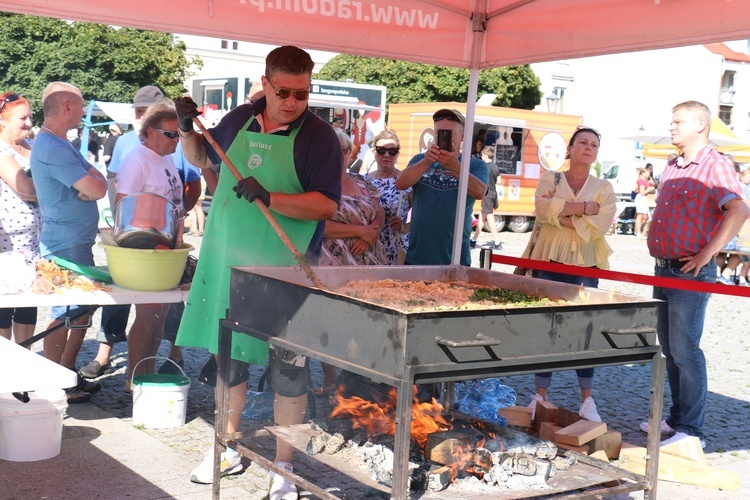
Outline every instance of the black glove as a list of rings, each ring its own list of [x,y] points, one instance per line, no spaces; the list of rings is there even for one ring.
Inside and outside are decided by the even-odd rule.
[[[178,126],[181,131],[185,132],[189,132],[193,131],[193,118],[198,117],[200,114],[197,108],[197,104],[188,95],[177,99],[175,102],[175,107],[178,117]]]
[[[270,194],[254,177],[250,176],[239,181],[233,189],[236,192],[237,198],[245,198],[252,203],[257,197],[267,208],[270,204]]]

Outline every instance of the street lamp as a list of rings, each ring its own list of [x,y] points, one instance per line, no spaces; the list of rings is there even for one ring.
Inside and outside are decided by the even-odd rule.
[[[555,88],[546,99],[547,104],[548,112],[552,113],[556,113],[559,102],[561,98],[558,94]]]

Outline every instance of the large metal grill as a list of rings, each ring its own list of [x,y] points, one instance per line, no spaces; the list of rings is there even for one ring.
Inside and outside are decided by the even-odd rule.
[[[465,379],[645,362],[652,362],[650,424],[658,430],[661,418],[663,366],[660,348],[655,345],[658,301],[577,286],[473,268],[450,266],[316,267],[315,272],[328,289],[315,289],[304,273],[295,268],[267,267],[233,268],[231,274],[230,304],[226,320],[221,322],[220,367],[226,367],[231,339],[230,331],[242,332],[398,388],[397,422],[410,422],[413,383],[461,381]],[[406,312],[343,295],[334,291],[337,285],[356,280],[388,280],[458,281],[514,289],[528,294],[564,299],[561,305],[422,312]],[[397,425],[392,496],[400,499],[407,498],[408,455],[410,436],[410,425]],[[658,452],[658,434],[649,435],[649,452],[651,459],[644,483],[637,487],[655,497],[655,482]],[[221,397],[217,422],[217,442],[224,443],[225,400]],[[226,391],[220,372],[219,392]],[[450,405],[452,394],[448,392],[446,406]],[[213,489],[218,497],[218,480]]]

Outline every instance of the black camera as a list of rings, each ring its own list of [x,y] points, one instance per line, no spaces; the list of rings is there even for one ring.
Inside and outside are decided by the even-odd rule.
[[[437,144],[441,150],[444,150],[450,152],[452,151],[452,130],[437,130]]]

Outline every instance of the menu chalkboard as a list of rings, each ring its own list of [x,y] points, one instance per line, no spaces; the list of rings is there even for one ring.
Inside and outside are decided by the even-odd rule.
[[[517,156],[517,148],[513,145],[507,145],[495,144],[495,163],[497,164],[500,175],[518,175],[516,170]]]

